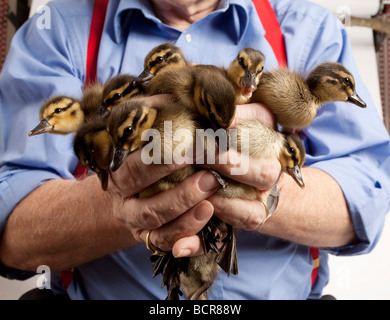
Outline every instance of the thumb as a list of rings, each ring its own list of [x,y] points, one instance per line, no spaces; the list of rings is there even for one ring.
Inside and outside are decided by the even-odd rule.
[[[249,103],[251,104],[236,105],[236,113],[232,123],[231,127],[234,127],[239,124],[242,120],[249,119],[257,119],[266,126],[276,128],[276,120],[274,115],[264,104],[258,103]]]

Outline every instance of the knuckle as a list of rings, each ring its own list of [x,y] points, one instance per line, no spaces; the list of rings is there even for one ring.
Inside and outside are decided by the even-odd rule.
[[[259,172],[256,176],[258,185],[262,187],[259,189],[266,190],[270,189],[277,183],[281,170],[281,166],[279,162],[277,161],[278,162],[271,161],[273,162],[269,162],[262,164],[264,165],[259,168]]]
[[[244,229],[248,231],[251,231],[256,229],[262,222],[264,218],[260,212],[256,210],[249,210],[246,215],[243,216],[241,222],[243,230]]]
[[[161,222],[158,214],[150,207],[146,205],[145,205],[143,210],[139,212],[137,221],[137,225],[142,228],[149,229],[147,230],[155,229],[161,226],[163,222]]]

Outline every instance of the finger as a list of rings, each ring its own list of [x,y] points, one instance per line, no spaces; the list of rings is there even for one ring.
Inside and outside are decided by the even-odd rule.
[[[149,198],[139,199],[132,197],[124,200],[118,210],[117,217],[121,221],[132,230],[135,230],[135,234],[141,242],[145,239],[143,231],[156,229],[169,222],[174,220],[216,192],[221,187],[213,174],[208,171],[201,171],[186,179],[175,188],[159,193]]]
[[[144,164],[141,157],[142,150],[137,150],[127,156],[120,168],[111,174],[112,183],[110,184],[109,189],[116,188],[119,193],[126,196],[131,196],[141,191],[150,185],[164,177],[186,166],[185,163],[179,165],[175,163],[169,164]]]
[[[275,117],[271,111],[264,105],[259,103],[250,103],[252,104],[236,105],[236,112],[235,117],[232,122],[231,127],[235,127],[241,120],[248,119],[256,119],[263,123],[265,126],[276,128],[276,121]]]
[[[267,213],[265,207],[260,201],[254,200],[248,200],[236,198],[228,198],[218,195],[214,195],[208,199],[212,204],[214,208],[214,213],[217,217],[236,228],[250,231],[258,228],[266,217]],[[266,194],[262,194],[261,197],[266,203],[267,198]]]
[[[177,241],[176,242],[173,247],[172,250],[173,255],[177,258],[182,257],[187,257],[196,256],[200,255],[204,253],[203,248],[200,237],[195,235],[196,236],[191,236],[182,238]]]
[[[267,190],[272,188],[277,182],[280,176],[281,170],[281,163],[276,159],[257,159],[238,152],[233,147],[227,152],[217,154],[215,164],[207,164],[207,167],[213,169],[223,175],[231,178],[235,180],[252,186],[260,190]]]
[[[174,245],[178,240],[196,235],[206,224],[213,215],[214,209],[210,202],[205,200],[190,210],[173,221],[164,225],[160,228],[154,229],[150,236],[150,241],[156,246],[162,250],[167,251],[171,250]],[[146,237],[147,231],[143,231],[140,236],[141,238]]]

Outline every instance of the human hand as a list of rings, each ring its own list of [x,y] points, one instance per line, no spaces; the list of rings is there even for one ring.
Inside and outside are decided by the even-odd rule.
[[[186,165],[168,164],[146,165],[141,162],[141,149],[128,155],[120,168],[113,173],[108,187],[108,191],[112,199],[114,216],[129,229],[136,241],[145,241],[147,233],[151,230],[150,241],[157,247],[163,251],[171,250],[176,241],[184,237],[193,236],[201,230],[213,214],[213,207],[207,199],[221,187],[211,172],[205,171],[198,172],[185,180],[173,189],[159,193],[149,198],[138,199],[135,195],[156,181],[181,168]]]

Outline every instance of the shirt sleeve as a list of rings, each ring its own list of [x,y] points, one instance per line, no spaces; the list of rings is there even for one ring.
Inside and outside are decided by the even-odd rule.
[[[337,181],[343,191],[359,242],[354,245],[340,248],[330,248],[331,253],[347,255],[366,253],[373,249],[379,238],[384,224],[386,214],[390,209],[390,153],[389,136],[378,113],[368,90],[359,73],[353,57],[350,43],[346,31],[338,19],[327,10],[314,5],[287,11],[282,20],[282,28],[285,35],[289,67],[296,70],[303,70],[306,74],[321,62],[332,61],[342,63],[353,75],[356,82],[356,89],[361,98],[367,103],[367,109],[362,109],[352,104],[341,102],[325,104],[321,107],[311,126],[302,131],[307,152],[306,165],[325,171]],[[300,25],[300,28],[289,28],[292,24]]]
[[[40,107],[44,100],[52,96],[63,94],[77,98],[81,95],[84,73],[82,53],[84,48],[80,46],[80,40],[71,24],[61,14],[61,10],[57,10],[56,5],[51,5],[45,8],[46,14],[50,14],[50,24],[46,24],[46,28],[42,28],[41,16],[37,14],[23,25],[14,36],[9,53],[0,75],[0,227],[1,234],[9,215],[17,204],[29,193],[47,180],[59,178],[73,179],[72,173],[77,164],[77,159],[73,152],[73,135],[61,135],[43,134],[29,138],[27,133],[39,123],[39,113]],[[88,19],[84,19],[85,25],[89,25]]]

